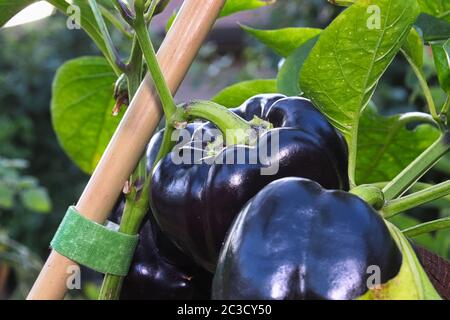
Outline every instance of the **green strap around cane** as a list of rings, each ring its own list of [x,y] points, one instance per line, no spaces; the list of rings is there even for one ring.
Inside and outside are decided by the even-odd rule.
[[[55,235],[50,245],[56,251],[62,255],[80,264],[102,273],[106,273],[121,276],[127,275],[133,254],[138,241],[138,235],[129,235],[111,230],[104,226],[88,219],[84,217],[76,211],[75,207],[71,206],[68,210]]]

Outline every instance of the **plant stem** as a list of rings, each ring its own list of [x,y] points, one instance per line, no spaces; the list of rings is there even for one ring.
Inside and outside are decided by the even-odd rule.
[[[358,136],[359,124],[355,126],[354,125],[353,132],[351,135],[352,139],[347,139],[347,136],[346,139],[348,143],[349,141],[349,151],[348,170],[348,174],[349,178],[350,188],[353,188],[357,186],[356,179],[356,167],[357,163],[358,141]]]
[[[444,12],[437,16],[439,19],[442,19],[450,15],[450,10],[448,10]]]
[[[425,76],[423,72],[412,60],[407,54],[403,54],[406,58],[417,78],[421,87],[427,103],[430,113],[434,120],[439,121],[439,116],[437,112],[435,104],[428,84],[425,78]]]
[[[125,74],[127,75],[128,85],[128,89],[130,100],[135,94],[139,87],[142,80],[142,68],[143,64],[142,57],[142,52],[139,45],[136,34],[133,39],[131,52],[129,60],[127,64],[127,68]]]
[[[158,0],[150,0],[146,5],[147,9],[148,7],[146,14],[145,12],[144,16],[146,23],[149,23],[155,12],[155,11],[157,4]]]
[[[425,233],[428,233],[436,231],[445,229],[450,228],[450,217],[445,217],[447,218],[443,218],[428,222],[421,224],[402,230],[402,232],[405,236],[410,237],[415,237]]]
[[[443,115],[448,117],[448,113],[450,110],[450,96],[447,96],[447,97],[446,101],[441,110],[441,114],[443,114]],[[450,121],[450,119],[447,119],[447,121]]]
[[[148,67],[153,79],[162,103],[163,109],[166,114],[166,127],[162,143],[155,161],[152,166],[153,169],[157,162],[171,150],[173,143],[171,139],[174,128],[167,119],[177,110],[171,93],[165,81],[159,66],[154,49],[149,37],[147,27],[143,23],[143,11],[136,10],[140,13],[136,19],[134,25],[136,35],[133,41],[133,45],[127,70],[130,97],[134,96],[140,82],[142,67],[142,52],[144,52]],[[119,231],[128,234],[137,234],[149,207],[149,192],[151,183],[152,169],[147,175],[145,155],[135,170],[132,179],[133,184],[131,194],[128,195]],[[119,298],[124,277],[107,274],[104,279],[99,299],[114,300]],[[137,193],[136,186],[140,181],[144,181],[142,189]],[[142,1],[136,1],[136,4],[142,5]]]
[[[118,19],[113,13],[103,6],[99,4],[99,7],[100,11],[105,18],[114,26],[127,37],[127,38],[132,39],[133,36],[126,24],[125,26],[123,20]]]
[[[443,135],[408,166],[387,185],[384,187],[383,191],[386,201],[394,199],[402,195],[406,191],[426,173],[435,164],[439,161],[441,157],[447,153],[450,150],[449,133]]]
[[[384,197],[384,195],[380,188],[377,187],[373,185],[361,185],[351,190],[350,193],[354,194],[361,198],[367,203],[377,210],[379,210],[383,207],[385,202]]]
[[[139,193],[134,185],[133,189],[127,197],[121,223],[120,225],[119,232],[126,234],[134,235],[138,233],[141,224],[148,210],[149,202],[149,196],[148,194],[149,188],[148,178]],[[99,295],[99,300],[115,300],[119,299],[122,285],[124,277],[110,274],[106,274]],[[141,162],[145,163],[145,155],[141,161]]]
[[[437,200],[450,194],[450,180],[444,182],[401,198],[388,202],[383,209],[383,214],[386,219],[392,218],[394,216],[400,213],[410,209],[432,201]]]
[[[178,123],[187,122],[198,118],[210,121],[224,134],[226,145],[239,144],[251,144],[252,133],[256,133],[249,122],[246,121],[242,118],[235,114],[225,107],[210,101],[194,101],[178,108],[176,114],[171,118],[171,123],[176,127]]]
[[[108,30],[102,15],[98,6],[96,0],[88,0],[98,26],[101,33],[106,46],[107,55],[105,56],[110,63],[115,72],[119,74],[125,70],[125,66],[119,57],[117,50],[114,46]]]
[[[136,18],[134,24],[135,31],[148,68],[151,75],[162,104],[163,110],[167,120],[176,112],[176,105],[159,66],[155,51],[151,41],[149,33],[144,19],[143,12],[138,13],[138,9],[136,9]]]
[[[143,218],[148,210],[148,194],[147,183],[144,182],[144,186],[141,192],[139,200],[136,199],[137,193],[132,188],[132,194],[127,196],[125,206],[119,231],[130,234],[137,234]],[[130,101],[135,94],[140,84],[142,76],[142,53],[136,37],[134,35],[130,57],[127,64],[126,73],[128,84],[128,89]],[[120,294],[124,277],[110,274],[106,274],[103,281],[99,296],[99,300],[115,300],[119,299]],[[141,181],[147,181],[145,156],[144,155],[131,177],[131,181],[132,187]],[[138,208],[135,207],[138,200],[143,202]]]

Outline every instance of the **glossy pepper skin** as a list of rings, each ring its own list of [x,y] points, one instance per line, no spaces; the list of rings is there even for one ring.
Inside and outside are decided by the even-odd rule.
[[[191,259],[182,253],[161,231],[155,222],[151,212],[149,212],[139,232],[139,242],[134,255],[130,269],[129,274],[125,277],[120,297],[121,300],[155,300],[174,299],[179,300],[202,299],[210,299],[210,294],[212,277],[210,273],[196,266]],[[110,220],[117,223],[120,223],[124,202],[121,202],[114,211]]]
[[[354,299],[362,295],[368,290],[367,281],[373,271],[368,272],[370,266],[378,266],[381,273],[381,283],[385,283],[397,275],[401,266],[402,256],[383,220],[375,210],[357,196],[341,191],[327,191],[314,181],[298,178],[284,178],[270,184],[262,190],[246,204],[233,224],[222,250],[213,283],[213,299],[324,299],[343,300]]]
[[[266,185],[275,180],[292,176],[313,179],[326,188],[348,190],[347,163],[347,146],[344,139],[310,101],[303,98],[273,94],[255,96],[232,111],[246,120],[252,120],[255,116],[272,124],[274,128],[262,134],[265,138],[252,147],[240,145],[228,146],[214,156],[215,162],[201,161],[191,164],[175,164],[172,157],[177,151],[179,155],[194,154],[197,141],[197,133],[208,134],[213,126],[209,122],[197,129],[192,140],[182,150],[175,150],[160,161],[154,172],[151,191],[152,207],[156,220],[162,229],[174,242],[181,249],[207,270],[214,271],[221,246],[229,226],[244,204]],[[279,150],[270,152],[269,162],[260,162],[251,165],[247,160],[244,164],[226,164],[226,159],[236,159],[240,151],[248,159],[253,148],[260,150],[266,146],[270,150],[272,141],[276,136],[279,140]],[[279,169],[274,175],[262,175],[260,169],[278,161]],[[200,145],[204,148],[207,144],[200,141]]]
[[[164,235],[154,219],[153,214],[149,210],[139,232],[139,242],[133,258],[129,273],[124,279],[120,300],[155,300],[174,299],[179,300],[202,299],[210,299],[211,292],[212,275],[196,265],[193,261],[175,246],[171,240]],[[149,171],[154,162],[162,140],[162,131],[155,135],[148,149],[147,158]],[[123,196],[114,209],[110,221],[120,224],[121,218],[125,203]],[[196,125],[189,125],[188,130],[194,131]]]

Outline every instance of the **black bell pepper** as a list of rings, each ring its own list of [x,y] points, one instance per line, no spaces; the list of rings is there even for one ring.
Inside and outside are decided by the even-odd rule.
[[[188,159],[194,160],[193,154],[200,148],[204,150],[210,145],[199,139],[197,133],[218,137],[210,132],[213,124],[207,123],[197,129],[189,143],[182,148],[175,148],[172,153],[163,158],[154,170],[151,189],[151,198],[152,210],[160,227],[175,243],[175,244],[207,270],[214,271],[221,246],[230,224],[246,202],[272,181],[285,177],[304,177],[316,181],[326,188],[347,190],[349,186],[347,174],[347,146],[343,137],[312,104],[309,100],[297,97],[287,97],[277,94],[255,96],[239,107],[230,111],[248,121],[258,119],[269,123],[274,127],[263,133],[256,145],[252,146],[238,144],[225,146],[216,154],[197,161],[178,164],[173,161],[174,155],[183,156],[188,155]],[[249,161],[252,151],[267,149],[268,161],[259,161],[255,164]],[[261,169],[271,167],[275,162],[278,166],[278,171],[272,175],[261,175]],[[242,164],[227,164],[227,159],[237,159],[243,154],[246,161]],[[149,151],[151,153],[162,135],[158,134],[150,144]],[[274,150],[271,143],[276,136],[279,142],[279,148]]]
[[[211,295],[211,289],[212,275],[196,265],[193,261],[179,250],[161,231],[155,222],[151,212],[149,212],[139,231],[139,242],[132,260],[129,273],[124,279],[120,296],[120,300],[155,300],[174,299],[179,300],[202,299],[209,299]],[[119,224],[124,205],[124,201],[120,201],[109,220]]]
[[[325,190],[315,182],[300,178],[284,178],[269,184],[247,203],[238,216],[229,232],[221,253],[213,283],[213,299],[356,299],[368,291],[368,279],[373,273],[373,266],[379,267],[381,284],[385,283],[399,273],[402,262],[402,255],[380,215],[370,206],[360,198],[347,192]]]
[[[146,215],[139,232],[139,241],[131,264],[129,273],[124,279],[120,296],[120,300],[155,300],[174,299],[179,300],[202,299],[210,299],[211,291],[212,275],[194,263],[192,259],[179,250],[168,237],[164,235],[154,219],[153,215],[150,210]],[[147,158],[149,170],[156,157],[162,140],[162,132],[158,132],[154,137],[148,149]],[[117,203],[110,218],[111,221],[120,224],[122,214],[125,204],[125,198],[122,196]],[[186,128],[192,133],[196,127],[193,123]]]

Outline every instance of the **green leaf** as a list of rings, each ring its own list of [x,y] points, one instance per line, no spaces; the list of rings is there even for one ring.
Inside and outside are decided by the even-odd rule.
[[[273,30],[262,30],[256,29],[243,25],[240,26],[248,33],[283,57],[287,57],[293,53],[298,48],[311,39],[314,38],[322,32],[322,29],[308,28],[288,28]]]
[[[300,87],[300,73],[305,61],[318,39],[318,37],[309,40],[294,51],[286,60],[280,70],[277,77],[277,87],[279,92],[288,96],[293,96],[300,95],[303,93]]]
[[[370,290],[359,299],[363,300],[442,300],[434,288],[419,261],[414,251],[409,242],[397,227],[390,223],[386,222],[391,234],[400,250],[403,258],[402,265],[398,275],[386,283],[381,285],[381,288],[369,289]]]
[[[418,0],[419,5],[422,12],[436,17],[445,20],[450,23],[450,2],[447,0]]]
[[[41,213],[46,213],[50,212],[51,208],[51,201],[47,192],[44,188],[37,188],[33,189],[28,189],[20,192],[20,197],[23,205],[30,210],[35,211]]]
[[[0,0],[0,27],[1,27],[7,23],[12,17],[18,13],[23,9],[29,5],[37,1],[38,0]]]
[[[92,173],[103,153],[122,116],[112,117],[112,110],[115,103],[113,96],[113,86],[116,79],[113,71],[104,58],[96,57],[83,57],[66,62],[57,72],[53,85],[53,93],[51,109],[53,125],[60,143],[67,154],[85,173]]]
[[[423,66],[424,60],[424,56],[423,54],[424,50],[423,41],[421,37],[417,31],[413,28],[412,28],[402,48],[402,52],[409,57],[412,63],[414,63],[420,70]]]
[[[360,122],[360,129],[361,134],[359,135],[356,174],[356,180],[357,184],[364,184],[373,183],[381,181],[390,181],[427,148],[439,137],[439,130],[428,124],[422,124],[418,126],[413,130],[406,129],[409,123],[421,121],[422,116],[427,121],[428,115],[417,113],[412,113],[400,114],[387,117],[381,115],[373,108],[369,105],[363,113]]]
[[[269,5],[273,4],[277,1],[275,0],[227,0],[220,14],[220,17],[224,17],[227,16],[243,11],[251,10],[260,8]]]
[[[432,45],[432,48],[435,65],[438,75],[439,81],[442,87],[446,93],[450,95],[450,39],[443,43],[436,43]]]
[[[354,170],[356,163],[357,136],[360,114],[371,98],[379,80],[394,58],[406,39],[419,12],[416,0],[360,0],[340,14],[322,33],[319,40],[306,61],[301,73],[301,87],[305,93],[339,130],[343,133],[349,144],[349,172],[350,180],[354,183]],[[379,10],[380,15],[371,10],[375,5]]]
[[[428,42],[433,41],[446,40],[450,38],[450,23],[443,20],[427,14],[421,14],[417,20],[416,25],[421,31],[424,40]]]
[[[14,205],[14,201],[15,191],[11,186],[4,184],[1,180],[0,182],[0,208],[7,209],[11,209]]]
[[[240,105],[248,99],[255,95],[259,94],[268,93],[277,93],[276,80],[271,79],[269,80],[253,80],[241,82],[233,85],[224,89],[217,94],[212,100],[213,101],[226,107],[236,107]]]
[[[17,187],[20,189],[30,189],[35,187],[38,185],[38,181],[35,177],[23,176],[17,183]]]

